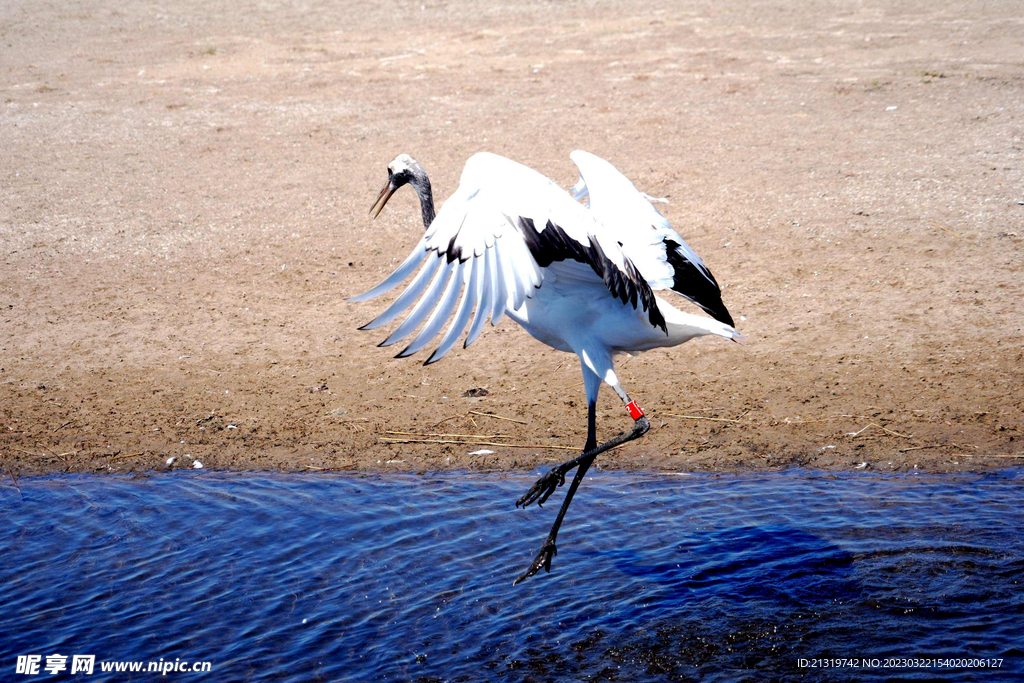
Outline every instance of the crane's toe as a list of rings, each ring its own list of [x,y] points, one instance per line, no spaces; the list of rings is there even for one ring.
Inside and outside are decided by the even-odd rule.
[[[537,556],[534,560],[529,568],[513,582],[513,586],[533,576],[542,568],[549,573],[553,557],[557,554],[556,543],[548,537]]]
[[[565,473],[560,466],[551,469],[539,479],[534,484],[528,492],[517,500],[516,507],[525,507],[534,502],[542,506],[554,491],[565,483]]]

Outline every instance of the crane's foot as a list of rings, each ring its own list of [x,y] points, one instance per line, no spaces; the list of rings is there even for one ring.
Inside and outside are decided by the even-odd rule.
[[[558,487],[564,485],[566,472],[564,464],[555,467],[550,470],[534,483],[530,490],[516,501],[516,507],[526,507],[531,503],[536,502],[538,506],[543,506],[543,504]]]
[[[535,482],[529,491],[516,501],[516,507],[526,507],[532,503],[536,502],[538,506],[542,506],[558,487],[564,485],[566,474],[578,466],[584,460],[629,441],[641,437],[649,430],[650,426],[648,419],[642,415],[634,421],[633,428],[630,432],[624,433],[600,445],[588,443],[581,455],[551,469]]]
[[[545,542],[537,556],[528,569],[513,582],[513,585],[520,583],[533,576],[543,567],[545,571],[550,572],[551,563],[553,558],[557,553],[555,541],[549,537]]]
[[[643,435],[650,429],[649,421],[632,401],[627,407],[634,418],[634,424],[631,430],[587,451],[576,458],[552,469],[538,480],[526,495],[517,501],[517,505],[527,505],[535,500],[542,503],[560,486],[564,483],[565,474],[578,466],[579,468],[567,493],[557,518],[540,552],[527,570],[514,581],[513,586],[533,576],[542,568],[549,572],[553,557],[557,553],[555,539],[565,514],[580,483],[597,455]]]

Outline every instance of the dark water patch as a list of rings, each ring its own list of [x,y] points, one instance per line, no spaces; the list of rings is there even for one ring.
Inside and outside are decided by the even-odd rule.
[[[531,478],[448,475],[377,477],[201,473],[136,478],[82,477],[22,480],[23,498],[12,488],[0,489],[4,523],[0,529],[0,679],[13,678],[16,654],[95,654],[98,660],[210,660],[213,674],[168,674],[185,680],[388,681],[709,680],[822,679],[974,680],[1021,677],[1024,556],[1024,476],[1019,470],[969,476],[841,476],[796,472],[742,476],[676,476],[597,474],[587,479],[563,529],[553,571],[513,588],[510,582],[534,556],[558,506],[516,511],[511,503],[532,483]],[[799,667],[799,658],[1003,657],[1002,670],[814,670]],[[152,680],[155,674],[97,673],[80,680]]]

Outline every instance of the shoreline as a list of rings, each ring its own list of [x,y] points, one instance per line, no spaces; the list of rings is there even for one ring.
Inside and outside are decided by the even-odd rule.
[[[262,475],[312,475],[325,474],[376,478],[392,476],[401,477],[433,477],[437,476],[498,477],[506,476],[530,479],[545,471],[543,467],[504,469],[396,469],[340,467],[336,468],[272,469],[255,467],[245,469],[217,468],[200,468],[176,467],[164,468],[84,471],[63,471],[58,469],[23,472],[12,477],[9,470],[0,471],[0,485],[18,489],[21,483],[42,480],[59,480],[70,477],[118,477],[147,478],[152,476],[189,474],[199,476],[206,474],[227,474],[233,476]],[[710,470],[686,470],[612,467],[592,468],[587,477],[607,474],[617,476],[724,476],[793,475],[820,476],[843,475],[953,477],[1024,471],[1024,458],[1019,461],[1007,460],[1001,465],[952,469],[882,469],[795,465],[772,467],[754,467]]]
[[[99,453],[60,451],[52,448],[35,452],[19,449],[0,449],[0,475],[9,477],[12,472],[17,478],[69,474],[144,474],[200,469],[204,471],[305,473],[340,472],[374,475],[398,474],[493,473],[543,471],[578,454],[575,450],[508,449],[494,443],[467,442],[441,445],[432,450],[431,444],[372,444],[358,456],[353,455],[351,446],[336,445],[332,450],[277,446],[264,451],[196,444],[171,450],[136,450],[137,443]],[[754,456],[725,447],[711,447],[695,453],[667,454],[636,444],[622,452],[611,451],[596,462],[597,471],[712,474],[775,472],[796,469],[824,472],[923,473],[932,474],[978,473],[1024,466],[1024,455],[967,453],[952,447],[906,447],[912,450],[851,447],[850,443],[809,453],[794,452],[773,457],[764,455]]]

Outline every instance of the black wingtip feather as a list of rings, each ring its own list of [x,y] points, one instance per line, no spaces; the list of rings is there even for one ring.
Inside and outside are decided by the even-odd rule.
[[[673,268],[673,281],[672,290],[689,299],[716,320],[734,327],[733,319],[722,301],[720,288],[710,270],[693,263],[678,250],[681,245],[670,238],[665,238],[663,242],[665,246],[667,263]]]
[[[585,245],[569,237],[561,227],[548,220],[543,228],[538,230],[534,221],[526,217],[521,217],[516,221],[508,221],[518,227],[531,254],[538,265],[543,268],[556,261],[572,260],[589,265],[604,282],[606,287],[613,297],[621,300],[624,305],[632,305],[635,310],[641,305],[648,314],[651,324],[662,329],[667,333],[667,326],[663,316],[658,308],[649,284],[630,261],[626,259],[624,272],[610,260],[597,242],[590,239]]]

